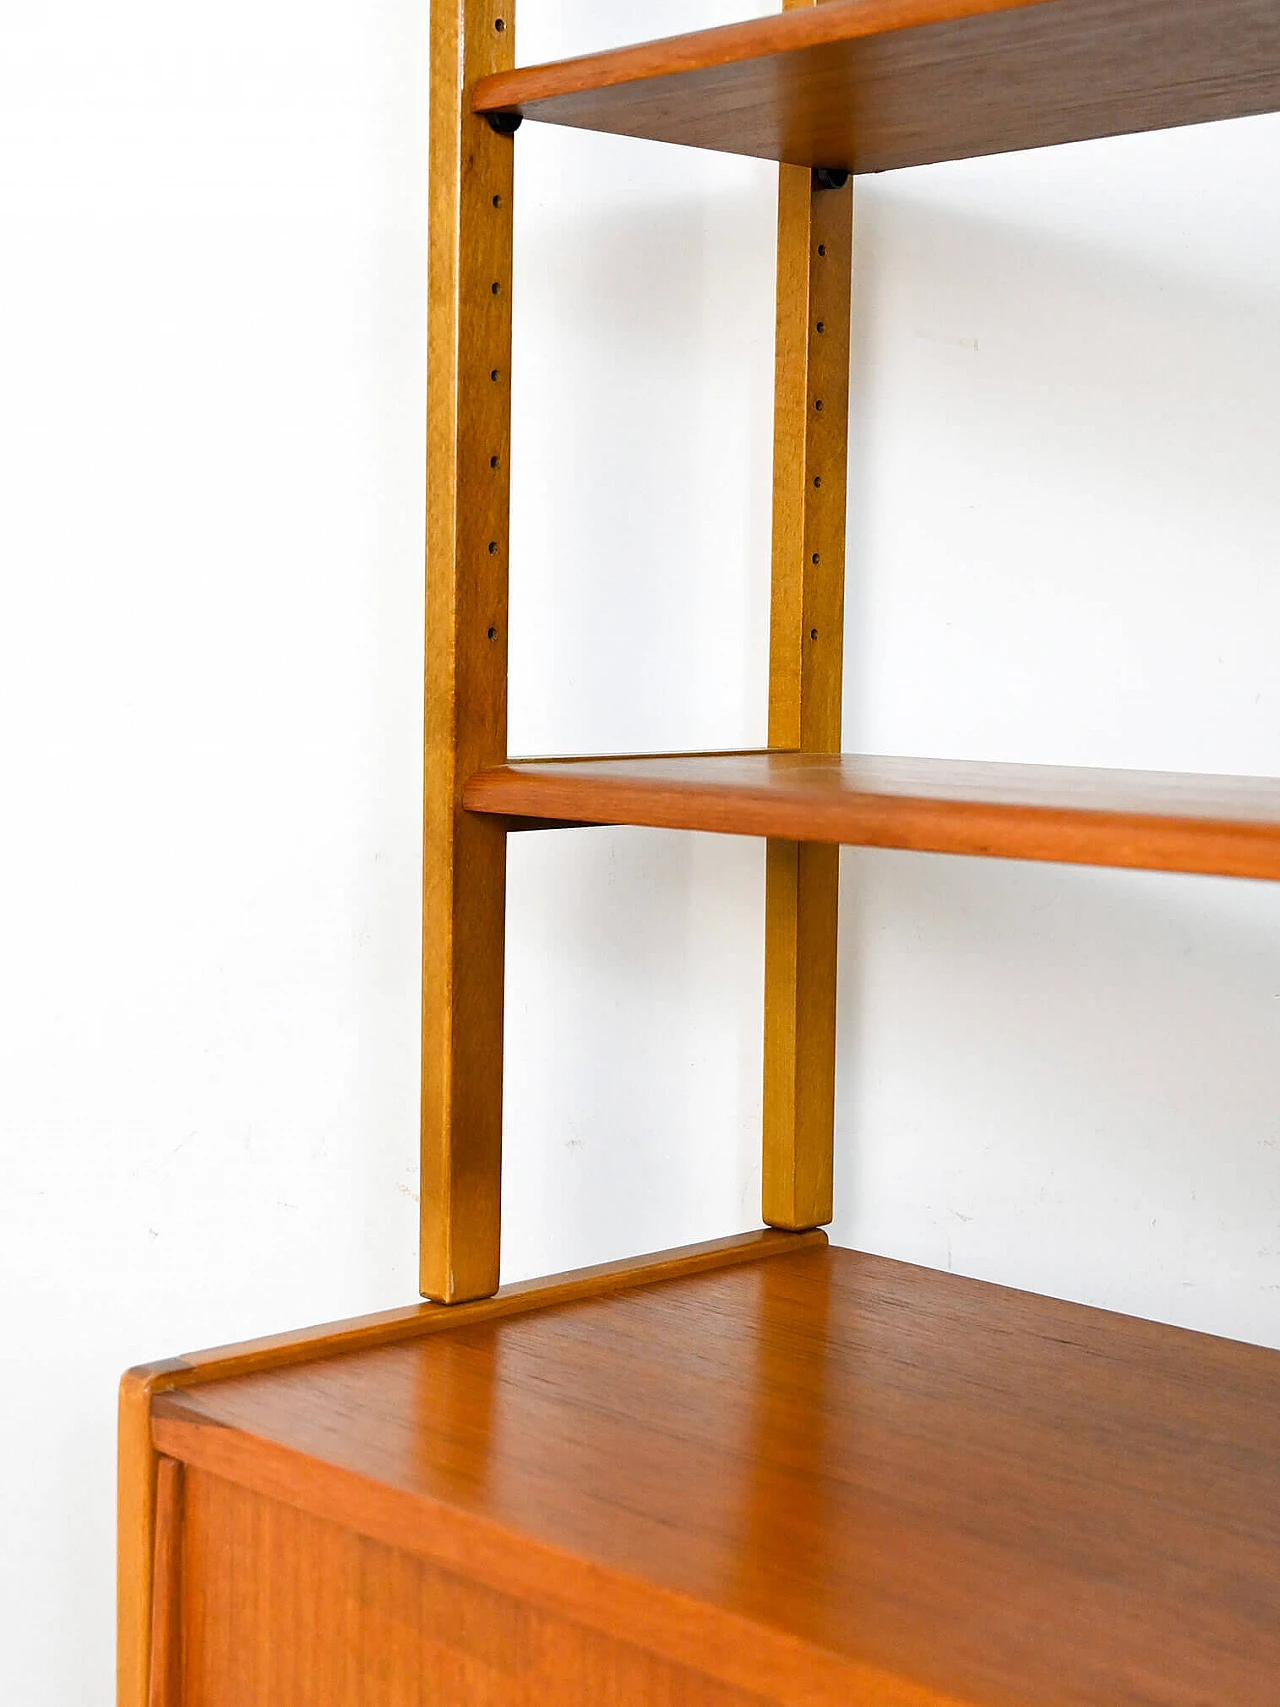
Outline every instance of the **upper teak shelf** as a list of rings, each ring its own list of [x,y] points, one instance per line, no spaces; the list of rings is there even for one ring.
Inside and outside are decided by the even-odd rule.
[[[1280,109],[1280,0],[829,0],[770,17],[484,78],[473,89],[473,109],[785,162],[869,172],[1262,113]]]
[[[462,799],[467,810],[509,817],[509,828],[571,824],[628,824],[914,850],[1280,880],[1280,783],[1267,779],[835,754],[757,752],[516,762],[479,773],[468,781]]]

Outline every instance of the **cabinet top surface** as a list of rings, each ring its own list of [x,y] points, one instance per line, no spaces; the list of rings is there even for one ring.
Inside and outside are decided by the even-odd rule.
[[[1275,0],[831,0],[748,22],[485,77],[472,92],[476,112],[517,111],[537,120],[809,165],[865,172],[1275,111],[1280,105],[1280,4]]]
[[[168,1395],[156,1401],[156,1415],[248,1433],[395,1491],[646,1584],[926,1692],[900,1699],[1056,1707],[1086,1703],[1275,1705],[1280,1642],[1280,1355],[840,1250],[809,1251]]]

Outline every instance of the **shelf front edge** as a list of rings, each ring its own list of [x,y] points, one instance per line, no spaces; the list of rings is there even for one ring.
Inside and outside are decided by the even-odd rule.
[[[1158,773],[1092,772],[1056,767],[952,765],[947,761],[866,760],[867,765],[915,765],[923,772],[970,774],[999,781],[1013,773],[1033,779],[1041,796],[1060,778],[1065,792],[1099,778],[1116,793],[1205,785],[1205,792],[1271,788],[1270,809],[1264,817],[1232,816],[1216,800],[1213,809],[1145,810],[1127,806],[1076,805],[1039,798],[984,799],[980,787],[970,796],[901,789],[805,786],[804,773],[854,762],[846,755],[795,755],[797,781],[788,781],[786,768],[744,780],[743,757],[775,765],[782,755],[733,755],[739,775],[716,779],[717,755],[701,761],[646,759],[518,762],[479,773],[463,789],[466,809],[508,818],[513,828],[529,818],[545,826],[627,825],[936,853],[1274,880],[1280,879],[1280,786],[1260,779],[1161,777]]]

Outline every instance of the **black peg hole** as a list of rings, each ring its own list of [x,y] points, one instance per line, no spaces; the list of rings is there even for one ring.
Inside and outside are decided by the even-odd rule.
[[[496,455],[490,457],[490,467],[495,470],[499,468],[500,464],[500,458]]]
[[[495,22],[495,31],[502,34],[505,30],[505,20],[499,17]]]
[[[811,641],[816,641],[818,637],[818,630],[814,627],[810,632],[810,637]]]
[[[498,549],[498,545],[496,541],[490,541],[488,547],[488,551],[491,556],[497,554]]]
[[[818,334],[824,334],[826,329],[825,326],[825,322],[820,320],[816,324],[816,330]]]
[[[811,561],[816,567],[820,562],[820,553],[813,553]]]
[[[815,402],[815,410],[818,412],[822,412],[824,408],[824,401],[818,398]]]
[[[496,382],[500,379],[500,371],[496,368],[490,372],[491,381]]]
[[[500,195],[495,195],[492,199],[492,204],[494,208],[500,208],[502,205],[502,199]]]
[[[826,244],[819,244],[817,250],[818,256],[825,257],[827,253]]]
[[[497,631],[495,627],[490,627],[487,631],[487,637],[490,642],[494,642],[497,637]]]
[[[816,489],[822,487],[822,480],[821,476],[814,476],[813,485]]]
[[[491,286],[491,294],[496,297],[501,293],[501,286],[498,282],[494,282]]]

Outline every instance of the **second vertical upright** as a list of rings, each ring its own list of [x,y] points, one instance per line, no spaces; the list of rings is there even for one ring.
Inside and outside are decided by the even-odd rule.
[[[772,598],[768,745],[781,750],[839,751],[841,743],[844,572],[852,248],[852,186],[824,187],[818,173],[783,165],[779,182]],[[832,1215],[839,848],[834,846],[776,841],[768,843],[766,893],[763,1185],[763,1218],[769,1226],[797,1230],[826,1224]]]

